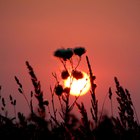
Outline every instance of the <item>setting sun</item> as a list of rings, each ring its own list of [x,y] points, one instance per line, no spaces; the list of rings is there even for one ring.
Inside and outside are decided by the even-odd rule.
[[[84,95],[89,91],[90,87],[90,80],[88,75],[84,72],[82,72],[83,76],[83,78],[82,79],[78,79],[78,80],[72,77],[71,78],[69,77],[65,80],[64,81],[64,86],[66,87],[70,87],[70,88],[71,90],[70,89],[70,94],[74,96],[79,96],[80,94],[80,96]],[[71,87],[70,86],[70,84],[72,79],[72,82]]]

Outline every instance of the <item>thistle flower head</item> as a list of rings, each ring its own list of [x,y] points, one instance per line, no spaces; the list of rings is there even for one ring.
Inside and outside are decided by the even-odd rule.
[[[68,48],[66,49],[59,49],[54,52],[54,56],[60,58],[61,58],[65,61],[69,59],[73,56],[73,52],[72,49]]]
[[[54,53],[55,58],[56,57],[60,57],[61,58],[64,50],[62,49],[57,49]]]
[[[74,54],[79,56],[80,58],[85,52],[86,54],[86,52],[85,48],[81,47],[78,47],[74,48]]]
[[[72,49],[68,48],[64,51],[63,58],[63,59],[67,59],[66,60],[71,58],[73,56],[73,52]]]

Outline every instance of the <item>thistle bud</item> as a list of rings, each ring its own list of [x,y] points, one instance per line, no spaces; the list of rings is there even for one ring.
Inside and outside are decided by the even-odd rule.
[[[77,79],[82,79],[83,77],[83,73],[80,71],[74,70],[72,71],[72,75],[75,79],[79,80]]]
[[[63,70],[65,71],[62,71],[61,75],[62,79],[67,79],[69,76],[69,74],[67,70]]]
[[[70,93],[70,89],[71,88],[67,87],[65,89],[64,87],[64,92],[68,94]]]
[[[55,91],[56,95],[61,96],[63,92],[63,87],[61,85],[57,85],[55,88]]]

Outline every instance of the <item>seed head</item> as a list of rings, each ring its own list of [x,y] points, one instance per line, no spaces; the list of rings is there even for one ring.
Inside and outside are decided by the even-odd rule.
[[[61,58],[65,61],[69,59],[73,56],[73,52],[72,49],[68,48],[66,49],[59,49],[54,52],[54,56],[60,58]]]
[[[68,94],[70,93],[70,89],[71,88],[67,87],[65,89],[64,87],[64,92]]]
[[[83,77],[83,73],[80,71],[74,70],[72,71],[72,75],[75,79],[79,80],[77,79],[82,79]]]
[[[61,85],[57,85],[55,88],[55,91],[56,95],[61,96],[63,92],[63,87]]]
[[[67,79],[69,76],[69,74],[67,70],[63,70],[61,74],[62,79]]]
[[[85,48],[81,47],[78,47],[74,48],[74,54],[79,56],[80,57],[86,52]]]

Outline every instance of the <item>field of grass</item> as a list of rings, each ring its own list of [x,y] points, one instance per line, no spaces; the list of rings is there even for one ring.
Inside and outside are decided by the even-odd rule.
[[[29,72],[34,89],[34,91],[31,91],[30,99],[27,98],[23,88],[22,84],[19,79],[15,75],[15,79],[19,93],[22,94],[24,99],[25,99],[30,110],[30,113],[28,117],[21,112],[16,111],[16,100],[10,93],[9,97],[9,101],[11,104],[11,106],[14,110],[14,116],[10,117],[7,116],[7,112],[8,112],[5,99],[1,92],[2,86],[0,86],[0,103],[1,107],[0,114],[0,140],[6,139],[31,140],[49,140],[53,139],[62,140],[101,140],[105,139],[110,140],[140,140],[140,127],[139,122],[136,111],[131,98],[131,93],[121,85],[117,77],[114,77],[114,81],[116,86],[116,92],[112,93],[111,87],[109,88],[108,93],[108,98],[113,112],[113,108],[112,95],[116,93],[117,99],[118,116],[114,116],[112,112],[112,117],[103,114],[99,114],[98,105],[98,100],[95,93],[96,91],[96,86],[95,82],[97,77],[93,74],[88,56],[86,56],[87,68],[88,66],[91,87],[90,90],[91,103],[91,107],[89,107],[92,118],[92,120],[89,120],[89,115],[85,107],[84,103],[79,103],[78,100],[80,97],[80,93],[75,98],[74,102],[71,104],[69,100],[70,98],[70,87],[63,87],[59,81],[55,72],[52,76],[56,79],[55,88],[50,88],[51,100],[45,100],[44,97],[43,92],[41,88],[41,84],[36,75],[32,67],[28,61],[26,63],[27,68]],[[82,60],[82,57],[86,52],[85,48],[81,47],[79,47],[72,49],[59,49],[54,52],[54,57],[57,57],[63,66],[64,70],[60,74],[63,81],[69,77],[71,78],[71,85],[73,78],[80,79],[83,77],[82,72],[78,70],[78,66]],[[57,111],[57,106],[54,102],[54,96],[56,96],[59,102],[61,107],[61,111]],[[71,113],[74,107],[78,107],[80,119],[77,118],[75,114]],[[39,108],[36,112],[34,109],[33,100],[36,99],[38,103],[36,106]],[[73,56],[75,56],[78,58],[75,64],[74,61]],[[58,115],[60,119],[58,119]]]

